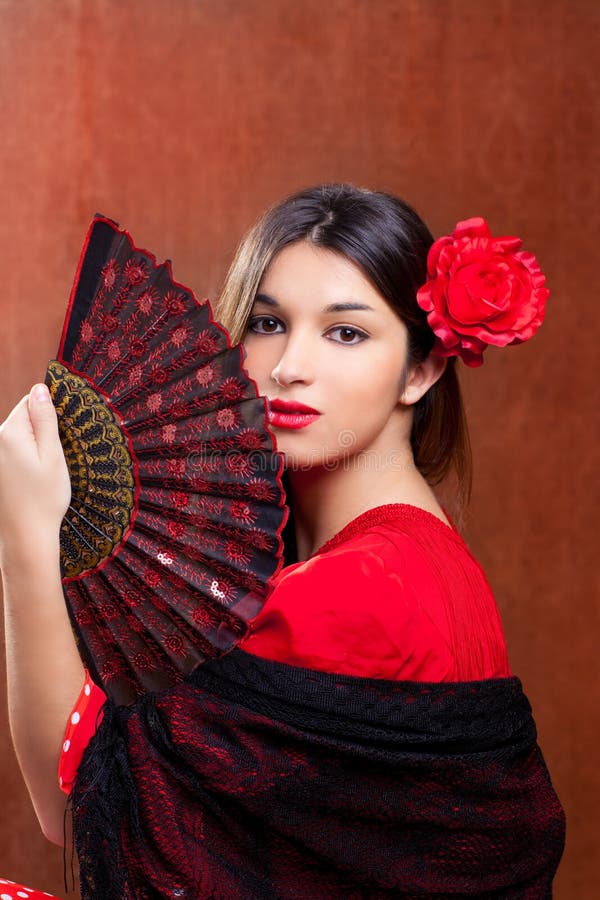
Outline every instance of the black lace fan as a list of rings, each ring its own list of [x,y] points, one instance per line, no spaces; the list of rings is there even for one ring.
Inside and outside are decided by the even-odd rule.
[[[231,345],[227,331],[214,321],[209,301],[198,302],[191,291],[173,280],[169,262],[157,265],[153,255],[134,246],[129,234],[107,218],[97,215],[90,226],[73,286],[57,358],[49,363],[46,379],[59,417],[59,429],[72,484],[72,499],[60,531],[61,566],[65,598],[84,664],[115,703],[130,704],[140,693],[165,689],[183,678],[204,660],[224,653],[236,645],[266,599],[269,579],[280,571],[283,553],[281,534],[288,512],[281,480],[282,460],[267,425],[266,403],[243,368],[243,347]]]

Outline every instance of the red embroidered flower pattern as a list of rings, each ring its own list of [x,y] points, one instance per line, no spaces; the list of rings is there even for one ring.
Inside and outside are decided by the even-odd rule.
[[[134,364],[129,369],[129,379],[131,383],[135,385],[139,384],[142,379],[143,371],[143,367],[139,364]]]
[[[119,343],[116,339],[108,343],[106,350],[106,356],[111,362],[115,362],[121,358],[122,354],[121,348]]]
[[[210,363],[196,370],[195,377],[197,381],[201,386],[205,387],[214,382],[216,377],[214,369]]]
[[[182,492],[171,492],[170,499],[174,506],[178,508],[184,508],[188,506],[190,500],[189,495]]]
[[[214,579],[210,581],[209,588],[210,593],[218,600],[225,605],[234,597],[235,591],[230,584],[220,579]]]
[[[143,671],[148,671],[154,668],[154,664],[153,660],[149,656],[149,655],[141,651],[137,651],[132,656],[132,661],[135,667]]]
[[[222,543],[221,539],[213,532],[207,531],[203,536],[203,547],[207,552],[212,553],[220,552]]]
[[[232,408],[224,408],[226,409],[219,410],[216,415],[216,420],[220,428],[226,430],[235,429],[238,423],[238,417]]]
[[[243,397],[244,387],[238,379],[231,377],[223,380],[218,391],[224,399],[232,401],[238,401]]]
[[[175,572],[169,570],[167,573],[167,581],[175,588],[181,590],[186,591],[188,587],[187,581]]]
[[[108,333],[112,333],[118,327],[119,323],[117,317],[111,314],[106,314],[102,320],[102,328],[104,332]]]
[[[146,344],[144,340],[140,339],[133,339],[130,345],[130,351],[133,357],[140,357],[144,355],[146,351]]]
[[[195,624],[199,626],[202,629],[208,629],[214,622],[214,617],[206,607],[200,606],[193,610],[192,614],[192,618]]]
[[[147,568],[143,575],[144,581],[148,583],[150,586],[155,587],[161,583],[162,579],[160,573],[152,569]]]
[[[180,522],[172,521],[168,521],[167,526],[168,533],[175,538],[179,537],[185,533],[185,527],[184,523]]]
[[[99,604],[99,611],[106,621],[113,621],[120,617],[120,611],[114,603],[109,601],[106,601]]]
[[[209,356],[215,353],[218,348],[218,342],[215,336],[205,329],[204,331],[200,332],[195,341],[195,350],[200,353]]]
[[[186,343],[191,333],[190,327],[186,325],[177,325],[172,331],[170,337],[170,341],[175,347],[180,348]]]
[[[186,466],[186,459],[170,459],[166,461],[166,466],[168,474],[177,477],[181,476],[185,474]]]
[[[153,604],[154,610],[158,611],[162,613],[169,613],[169,604],[164,596],[165,595],[156,595],[153,599]]]
[[[168,650],[177,655],[184,655],[185,649],[183,641],[181,637],[177,634],[170,634],[165,639],[165,644]]]
[[[247,486],[248,492],[252,498],[256,500],[269,502],[275,499],[275,492],[269,482],[263,479],[253,478],[248,482]]]
[[[166,369],[157,366],[153,368],[150,374],[150,378],[154,384],[165,384],[168,380],[169,375]]]
[[[148,288],[136,299],[136,306],[139,311],[146,315],[150,313],[154,305],[160,298],[158,291],[154,288]]]
[[[473,218],[458,223],[452,234],[436,240],[428,253],[428,281],[417,293],[417,302],[427,313],[428,322],[436,337],[434,352],[442,356],[460,355],[468,366],[480,366],[483,361],[483,353],[488,345],[503,346],[523,342],[532,337],[544,319],[546,301],[549,293],[545,286],[545,277],[532,253],[521,250],[522,242],[518,237],[492,237],[488,226],[482,218]]]
[[[110,291],[114,286],[119,272],[119,268],[115,259],[110,259],[101,270],[101,275],[105,288]]]
[[[210,451],[208,447],[203,447],[202,450],[194,455],[194,469],[207,473],[220,471],[220,458],[218,454]]]
[[[253,474],[255,467],[251,459],[244,455],[236,452],[227,454],[225,461],[226,468],[229,473],[245,478]]]
[[[170,423],[163,426],[161,430],[161,434],[163,439],[166,443],[171,444],[175,441],[177,434],[177,425],[174,423]]]
[[[225,547],[225,551],[228,559],[233,562],[239,565],[247,565],[253,555],[251,551],[248,547],[231,540],[227,540]]]
[[[263,438],[259,432],[249,428],[247,428],[238,433],[237,438],[237,443],[240,448],[247,450],[257,450],[263,448]]]
[[[257,516],[256,512],[252,510],[248,504],[243,501],[237,501],[233,500],[230,505],[230,511],[232,516],[236,519],[246,524],[252,523],[256,520]]]
[[[124,589],[122,593],[123,598],[128,607],[133,608],[131,609],[138,607],[142,601],[142,597],[138,591],[131,589]]]
[[[161,409],[162,403],[162,395],[159,393],[153,393],[147,398],[146,403],[147,408],[152,412],[157,412]]]
[[[145,623],[140,619],[135,616],[126,616],[126,621],[128,625],[135,633],[139,634],[143,633],[146,627]]]
[[[142,260],[137,261],[133,259],[131,259],[126,262],[124,273],[125,277],[129,284],[133,286],[141,284],[148,276],[149,272],[147,267]]]
[[[186,304],[186,295],[174,291],[170,291],[165,296],[164,301],[165,307],[169,315],[182,315],[185,310]]]
[[[249,539],[252,546],[261,551],[268,552],[272,550],[273,542],[269,535],[262,531],[253,528]]]
[[[80,332],[80,338],[83,343],[89,343],[94,337],[94,329],[88,321],[84,321],[81,325]]]

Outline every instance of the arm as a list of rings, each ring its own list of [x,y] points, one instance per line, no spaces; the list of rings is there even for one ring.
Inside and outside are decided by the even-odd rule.
[[[16,754],[43,832],[49,840],[62,845],[65,798],[57,784],[57,767],[66,720],[83,683],[84,669],[79,657],[63,597],[59,565],[59,527],[70,500],[69,478],[58,435],[56,414],[51,401],[39,402],[29,395],[20,402],[0,428],[0,564],[4,597],[9,720]]]

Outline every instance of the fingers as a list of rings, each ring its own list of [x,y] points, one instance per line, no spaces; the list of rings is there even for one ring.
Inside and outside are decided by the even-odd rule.
[[[28,397],[28,407],[31,423],[40,455],[56,448],[59,443],[58,423],[56,412],[46,385],[39,382],[33,386]]]

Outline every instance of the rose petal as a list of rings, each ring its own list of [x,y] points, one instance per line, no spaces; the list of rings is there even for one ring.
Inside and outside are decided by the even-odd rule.
[[[451,269],[456,256],[456,248],[450,244],[440,242],[435,259],[435,263],[431,272],[432,277],[446,273]]]
[[[427,312],[433,309],[433,302],[429,285],[429,281],[417,291],[416,299],[418,304],[423,310]]]
[[[448,349],[457,348],[460,343],[460,338],[455,331],[449,325],[445,318],[441,317],[434,309],[428,316],[428,323],[445,348]]]
[[[491,236],[489,227],[482,217],[475,217],[464,220],[457,223],[452,235],[456,240],[464,237],[477,237],[479,236],[488,238]]]
[[[504,237],[497,237],[493,238],[493,245],[496,252],[513,254],[516,251],[522,246],[522,242],[520,238],[511,236]]]
[[[484,361],[483,356],[483,352],[486,346],[482,346],[476,350],[472,350],[469,348],[461,348],[460,355],[465,364],[470,367],[478,367],[482,365]]]
[[[486,311],[479,296],[473,296],[471,289],[472,283],[468,280],[464,281],[455,279],[449,284],[447,295],[447,312],[452,321],[453,327],[462,334],[462,326],[480,324],[486,315],[494,315],[494,310]]]

